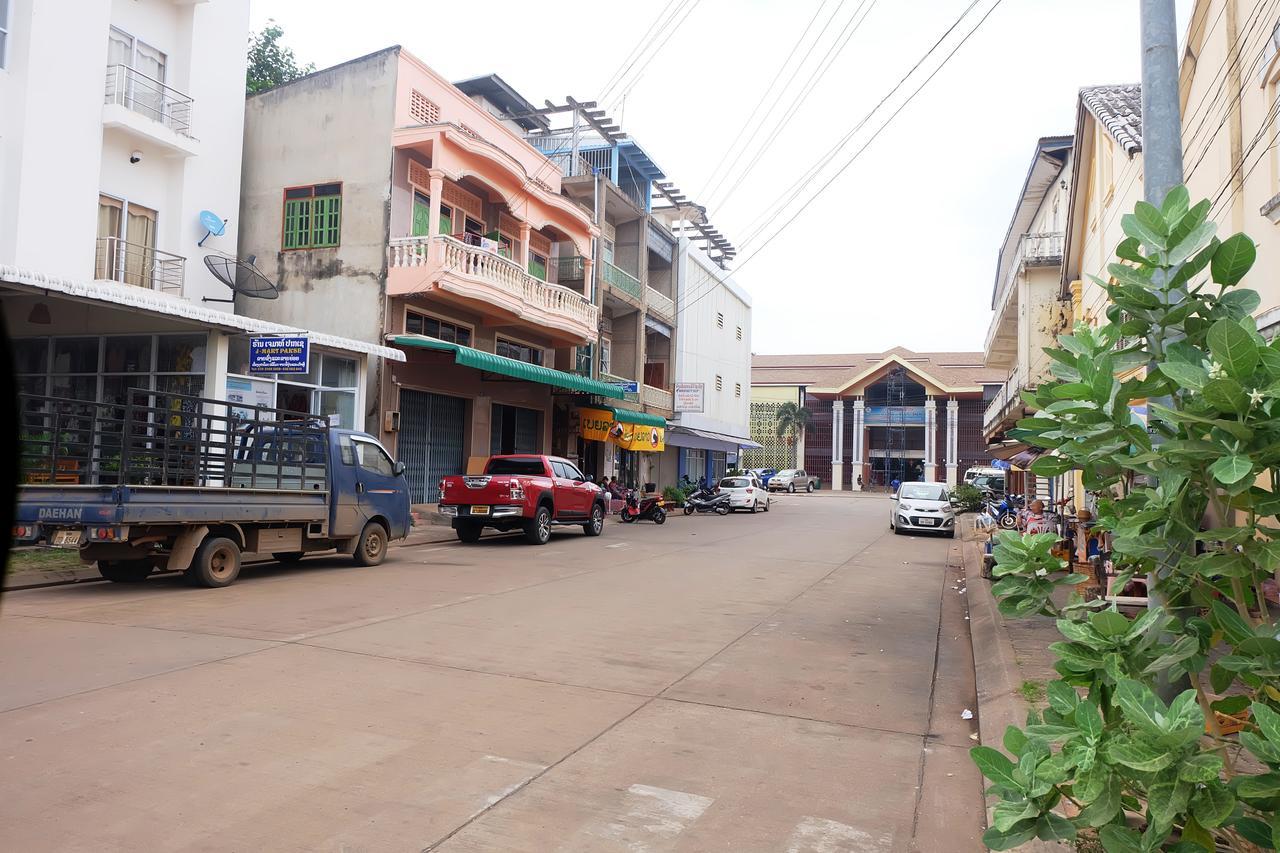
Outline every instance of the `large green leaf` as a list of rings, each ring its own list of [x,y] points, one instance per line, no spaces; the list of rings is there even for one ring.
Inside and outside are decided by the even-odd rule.
[[[1211,265],[1211,274],[1214,282],[1226,286],[1236,285],[1246,275],[1256,259],[1256,248],[1252,240],[1244,233],[1238,233],[1223,241],[1213,258]]]
[[[1191,800],[1191,811],[1197,821],[1203,826],[1212,828],[1221,825],[1233,812],[1236,800],[1234,795],[1222,782],[1210,782],[1197,791]]]
[[[1261,303],[1261,298],[1256,291],[1248,289],[1236,289],[1224,293],[1218,300],[1218,305],[1224,307],[1233,318],[1240,318],[1251,315],[1253,311],[1257,309]]]
[[[1263,703],[1253,703],[1251,710],[1254,721],[1258,726],[1263,736],[1276,745],[1280,746],[1280,715]]]
[[[1258,364],[1259,359],[1258,348],[1250,334],[1237,322],[1224,318],[1214,323],[1209,329],[1207,340],[1213,358],[1232,376],[1242,379],[1250,376]]]
[[[1161,205],[1161,213],[1171,228],[1177,226],[1182,218],[1186,215],[1190,208],[1190,195],[1186,186],[1181,184],[1171,189],[1166,195]]]
[[[1091,699],[1080,703],[1075,712],[1076,723],[1079,730],[1087,737],[1095,740],[1101,737],[1104,729],[1104,722],[1101,716],[1100,711],[1095,701]]]
[[[1147,249],[1162,252],[1166,249],[1166,236],[1158,231],[1151,229],[1134,214],[1124,214],[1121,218],[1121,227],[1125,234],[1139,240]]]
[[[1107,853],[1146,853],[1140,835],[1136,830],[1114,824],[1103,826],[1099,833],[1099,839]]]
[[[1075,466],[1071,460],[1065,457],[1046,455],[1035,460],[1030,467],[1031,471],[1041,477],[1055,477],[1072,470]]]
[[[1151,734],[1159,735],[1165,731],[1163,721],[1168,715],[1168,709],[1164,704],[1146,684],[1132,679],[1126,679],[1117,684],[1113,700],[1125,713],[1128,720]]]
[[[1260,775],[1240,777],[1235,790],[1237,795],[1242,798],[1255,799],[1266,799],[1280,795],[1280,773],[1275,772]]]
[[[1014,776],[1015,766],[1009,758],[991,747],[980,746],[970,749],[970,756],[982,774],[996,784],[1014,790],[1024,790],[1024,784]]]
[[[1167,259],[1168,264],[1173,267],[1179,266],[1196,253],[1210,241],[1216,230],[1216,224],[1210,221],[1202,223],[1189,232],[1187,236],[1175,244],[1170,240],[1170,247]]]
[[[1219,778],[1223,765],[1222,757],[1213,753],[1200,753],[1184,760],[1177,766],[1178,778],[1184,781],[1194,783],[1200,783]]]
[[[1217,481],[1226,485],[1231,485],[1241,480],[1252,471],[1252,462],[1248,457],[1239,455],[1229,455],[1221,458],[1210,466],[1209,471]]]
[[[1002,801],[995,806],[993,812],[992,826],[1002,832],[1006,832],[1019,822],[1030,819],[1036,819],[1040,816],[1041,810],[1033,801]]]
[[[1167,361],[1159,365],[1160,372],[1167,376],[1181,387],[1197,390],[1202,390],[1208,379],[1208,373],[1202,366],[1179,361]]]
[[[1240,382],[1232,378],[1218,378],[1207,381],[1201,391],[1204,401],[1220,412],[1242,414],[1248,411],[1250,403],[1248,395]]]
[[[1036,837],[1044,841],[1071,841],[1075,839],[1076,833],[1075,825],[1069,820],[1053,812],[1048,812],[1041,816],[1036,825]]]
[[[1110,762],[1124,765],[1138,771],[1155,772],[1170,766],[1175,761],[1175,754],[1148,741],[1131,738],[1113,740],[1106,745],[1105,752]]]
[[[1037,821],[1028,819],[1002,831],[993,826],[985,831],[982,837],[982,841],[987,848],[994,851],[1010,850],[1021,846],[1035,837],[1037,832]]]

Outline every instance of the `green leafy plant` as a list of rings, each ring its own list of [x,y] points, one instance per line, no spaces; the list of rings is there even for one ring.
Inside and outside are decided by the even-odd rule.
[[[951,492],[951,503],[962,512],[975,512],[982,508],[983,500],[983,491],[972,484],[963,483],[956,486]]]
[[[246,94],[251,95],[280,85],[315,71],[315,64],[299,65],[292,49],[280,44],[284,31],[275,21],[269,19],[266,26],[259,32],[251,34],[248,45],[248,57],[246,79]]]
[[[804,434],[812,420],[812,412],[808,409],[791,402],[785,402],[778,407],[776,415],[776,435],[794,445],[799,437]]]
[[[1059,679],[1046,684],[1047,708],[1005,733],[1003,751],[982,745],[972,755],[999,800],[985,843],[994,850],[1010,849],[1033,839],[1070,840],[1088,826],[1108,853],[1277,849],[1280,845],[1280,630],[1269,610],[1263,587],[1280,569],[1280,401],[1280,348],[1259,336],[1252,313],[1261,303],[1256,292],[1239,287],[1255,260],[1255,245],[1243,233],[1217,240],[1208,200],[1192,206],[1186,188],[1172,190],[1160,208],[1143,202],[1121,220],[1126,236],[1108,269],[1106,322],[1096,329],[1079,323],[1048,350],[1055,380],[1022,395],[1037,413],[1020,421],[1013,436],[1048,451],[1031,469],[1043,477],[1079,470],[1084,487],[1099,494],[1098,526],[1111,533],[1119,578],[1145,577],[1156,605],[1132,620],[1104,603],[1053,594],[1086,579],[1051,553],[1053,535],[998,534],[994,592],[1005,615],[1043,614],[1054,618],[1064,641],[1052,644]],[[1223,734],[1219,714],[1246,721],[1238,739]],[[1134,407],[1147,401],[1148,421]]]
[[[663,491],[663,497],[666,502],[677,505],[682,505],[687,496],[685,492],[674,486],[666,486]]]

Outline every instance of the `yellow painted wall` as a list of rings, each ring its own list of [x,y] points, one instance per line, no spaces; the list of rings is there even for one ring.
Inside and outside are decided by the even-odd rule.
[[[774,403],[791,402],[800,403],[800,385],[780,386],[758,386],[752,385],[750,397],[752,402],[770,402]]]

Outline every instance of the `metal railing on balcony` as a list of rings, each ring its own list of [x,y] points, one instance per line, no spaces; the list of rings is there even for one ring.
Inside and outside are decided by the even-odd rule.
[[[675,318],[675,303],[670,297],[651,287],[646,287],[647,303],[652,312],[666,319],[670,320]]]
[[[127,65],[118,64],[108,66],[106,73],[105,103],[120,105],[160,123],[182,136],[191,137],[191,117],[193,98]]]
[[[603,279],[613,287],[626,293],[638,300],[643,298],[642,286],[638,278],[624,271],[606,260],[603,264]]]
[[[102,280],[112,280],[175,294],[182,295],[185,273],[185,257],[138,244],[132,243],[113,237],[97,238],[95,265],[95,278]]]
[[[988,436],[998,428],[1001,423],[1013,408],[1020,403],[1020,393],[1027,385],[1025,375],[1020,371],[1014,371],[1002,385],[988,405],[984,413],[983,422],[983,433]]]
[[[433,237],[423,236],[391,239],[388,246],[388,266],[392,268],[440,265],[441,274],[456,274],[480,281],[517,298],[525,305],[569,318],[594,330],[598,324],[598,308],[582,294],[562,286],[545,282],[530,274],[517,263],[489,249],[470,245],[451,236],[440,235]]]
[[[582,281],[585,277],[585,260],[583,256],[573,256],[553,257],[548,259],[548,270],[549,280],[558,283],[574,281]]]

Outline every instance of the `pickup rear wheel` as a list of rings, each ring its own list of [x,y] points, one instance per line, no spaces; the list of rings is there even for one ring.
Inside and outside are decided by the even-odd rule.
[[[583,525],[586,536],[599,536],[603,530],[604,520],[604,510],[602,505],[598,503],[593,505],[591,512],[591,518],[589,522]]]
[[[361,566],[369,567],[378,565],[385,559],[388,543],[388,533],[381,523],[372,520],[363,529],[353,556],[356,563]]]
[[[482,525],[475,523],[464,523],[460,522],[456,528],[456,534],[458,539],[464,543],[473,543],[478,541],[481,537],[483,529]]]
[[[550,540],[551,518],[551,511],[545,504],[538,507],[533,518],[526,521],[524,527],[524,533],[526,541],[531,544],[540,545],[546,544]]]
[[[186,577],[196,584],[212,588],[226,587],[237,579],[241,566],[241,554],[239,546],[233,541],[224,537],[208,537],[199,547],[192,561],[191,567],[185,571]]]
[[[121,560],[108,561],[100,559],[97,563],[98,571],[103,578],[109,581],[119,583],[138,583],[144,581],[152,572],[154,568],[153,562],[148,558]]]

